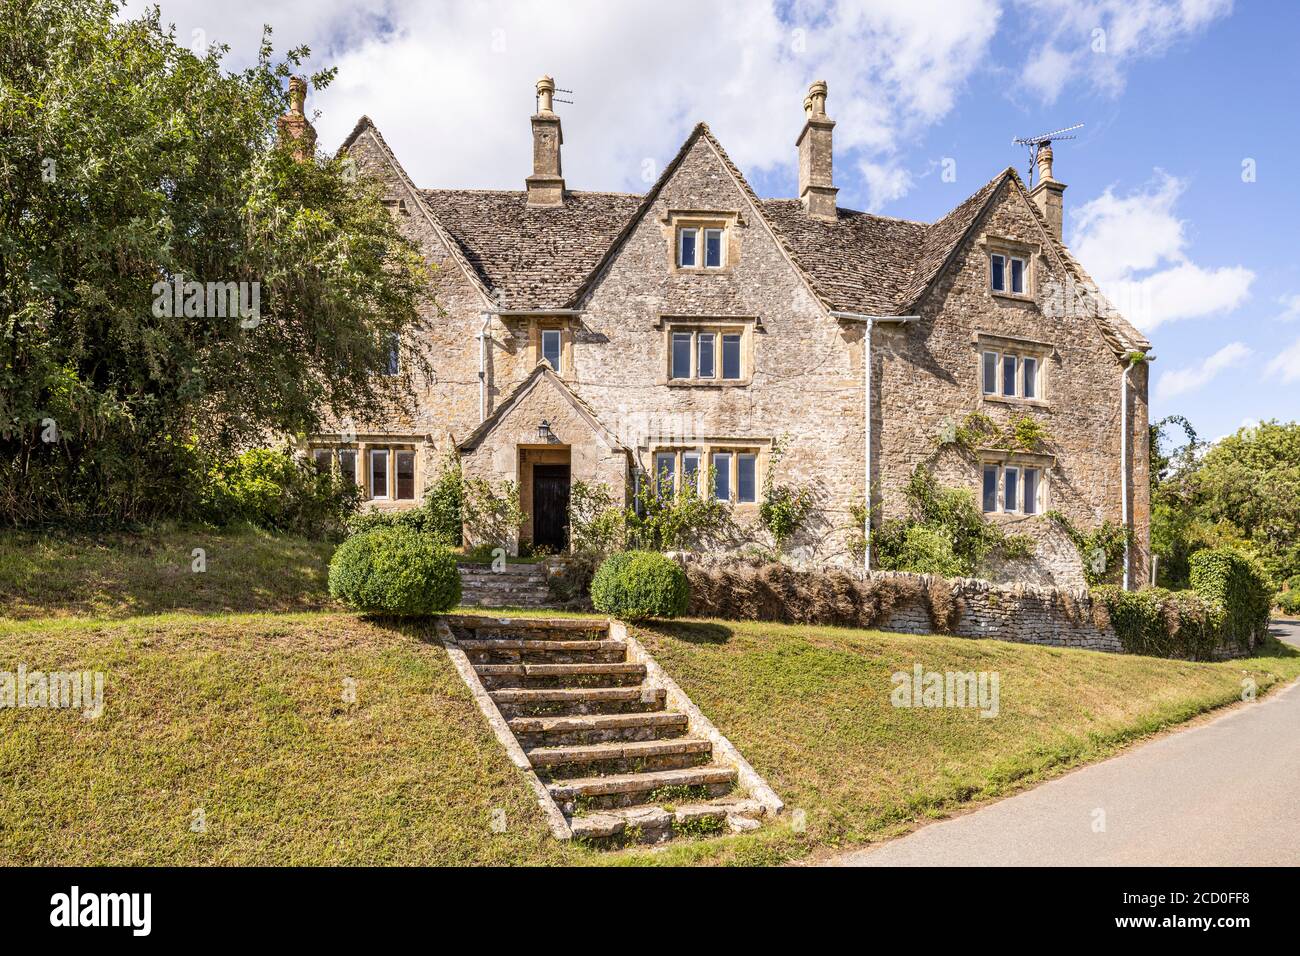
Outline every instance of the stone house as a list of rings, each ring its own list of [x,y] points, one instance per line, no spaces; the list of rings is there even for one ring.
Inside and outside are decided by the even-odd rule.
[[[1063,585],[1082,583],[1081,556],[1046,511],[1056,509],[1082,530],[1124,521],[1135,530],[1127,571],[1134,586],[1148,574],[1148,429],[1146,339],[1107,304],[1061,240],[1064,185],[1054,178],[1050,143],[1038,153],[1039,182],[1030,190],[1013,168],[1005,169],[939,221],[927,225],[837,207],[826,83],[813,83],[804,102],[805,124],[797,141],[799,198],[758,198],[705,123],[698,124],[644,195],[569,190],[562,175],[562,120],[554,110],[554,83],[546,76],[538,82],[531,171],[520,190],[453,190],[416,187],[370,118],[361,118],[341,149],[384,185],[392,213],[437,267],[438,312],[423,342],[435,374],[420,384],[415,417],[360,425],[310,439],[317,461],[358,481],[373,508],[414,507],[449,455],[459,456],[465,474],[517,482],[525,518],[518,540],[552,548],[564,547],[571,482],[602,482],[629,503],[642,482],[684,483],[728,502],[743,538],[766,541],[757,517],[768,482],[810,489],[816,502],[811,519],[787,546],[795,559],[859,564],[863,533],[853,518],[869,500],[875,523],[905,512],[904,487],[917,464],[930,466],[944,484],[970,489],[991,519],[1036,539],[1034,558],[993,569],[995,577]],[[952,442],[974,412],[1002,428],[1025,416],[1045,425],[1050,439],[1029,449]]]

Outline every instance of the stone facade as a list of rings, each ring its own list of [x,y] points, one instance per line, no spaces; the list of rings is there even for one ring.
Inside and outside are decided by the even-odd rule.
[[[399,421],[359,424],[355,431],[374,437],[373,448],[402,436],[421,452],[414,499],[378,502],[381,507],[414,506],[446,455],[458,455],[467,474],[519,481],[527,513],[532,465],[568,463],[572,479],[606,483],[629,501],[634,486],[655,470],[656,453],[730,454],[731,496],[738,500],[740,454],[756,461],[754,501],[732,500],[740,536],[764,543],[757,515],[764,479],[811,489],[816,503],[811,521],[787,547],[797,561],[852,564],[853,510],[867,497],[866,408],[870,409],[872,496],[879,520],[903,514],[903,487],[917,464],[930,464],[944,483],[980,492],[982,463],[992,460],[1040,467],[1045,475],[1042,510],[1057,509],[1082,529],[1121,519],[1121,380],[1127,354],[1149,346],[1113,311],[1049,307],[1051,296],[1089,282],[1013,170],[1006,170],[940,222],[927,226],[833,208],[830,119],[823,84],[799,143],[803,200],[760,200],[702,123],[646,196],[562,191],[558,203],[536,191],[444,191],[416,189],[373,124],[364,118],[343,147],[356,163],[383,182],[393,213],[437,268],[437,304],[420,336],[436,375],[419,385],[415,415]],[[992,568],[997,575],[1049,585],[1081,585],[1081,560],[1063,532],[1040,515],[992,515],[1039,542],[1033,561]],[[1129,374],[1129,515],[1137,536],[1130,573],[1135,584],[1147,575],[1147,377],[1140,362]],[[1003,424],[1023,414],[1043,422],[1052,437],[1046,448],[1013,459],[989,449],[959,452],[940,439],[974,411]],[[1030,352],[1041,361],[1042,387],[1034,400],[1000,399],[981,391],[981,351],[989,345]],[[706,380],[671,375],[673,333],[738,337],[739,374]],[[1027,293],[1007,296],[990,290],[990,251],[1018,254],[1028,265]],[[538,116],[534,175],[559,177],[559,116]],[[679,263],[682,229],[695,229],[701,258],[707,236],[720,236],[717,267]],[[559,369],[538,372],[550,342],[559,343]],[[872,389],[866,402],[867,316],[875,316],[870,342]],[[328,446],[345,438],[341,431],[312,440]],[[543,419],[552,436],[538,440]],[[531,540],[531,518],[519,535]]]

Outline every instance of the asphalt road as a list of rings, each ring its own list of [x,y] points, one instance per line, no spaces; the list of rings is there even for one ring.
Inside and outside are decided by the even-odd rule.
[[[829,865],[865,866],[1134,865],[1300,865],[1300,683],[1294,683],[1213,720],[1169,735],[985,808],[925,827],[897,840],[839,857]],[[1273,632],[1286,642],[1300,647],[1300,623],[1276,624]]]

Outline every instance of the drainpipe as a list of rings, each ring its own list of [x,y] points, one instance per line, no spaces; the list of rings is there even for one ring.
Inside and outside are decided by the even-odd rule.
[[[483,312],[482,317],[482,324],[477,336],[479,343],[479,370],[480,424],[487,418],[487,405],[486,398],[487,394],[486,377],[487,353],[487,333],[492,317],[493,312]]]
[[[862,571],[864,579],[869,575],[871,566],[872,544],[871,522],[873,506],[872,405],[872,333],[876,322],[901,325],[920,320],[918,316],[873,316],[854,313],[831,311],[831,316],[838,320],[864,323],[864,473],[865,483],[864,554]]]

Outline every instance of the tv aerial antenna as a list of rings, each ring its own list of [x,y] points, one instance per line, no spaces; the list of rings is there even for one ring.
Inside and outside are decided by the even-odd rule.
[[[552,100],[556,103],[563,103],[571,105],[575,102],[570,99],[564,99],[553,95]],[[574,90],[555,87],[554,93],[564,93],[569,95],[573,95]],[[535,94],[535,112],[540,106],[540,95]]]
[[[1024,146],[1028,149],[1029,154],[1028,175],[1029,185],[1032,187],[1040,149],[1051,144],[1055,140],[1069,140],[1076,139],[1077,135],[1065,135],[1083,127],[1086,124],[1080,123],[1069,127],[1032,137],[1018,137],[1013,139],[1013,144]]]

